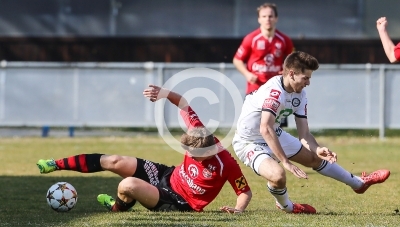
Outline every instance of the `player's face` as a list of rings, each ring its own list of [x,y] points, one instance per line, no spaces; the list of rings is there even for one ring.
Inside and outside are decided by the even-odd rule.
[[[259,11],[258,23],[259,22],[261,28],[269,31],[270,30],[275,29],[276,24],[278,20],[278,19],[275,14],[273,9],[271,8],[264,8]]]
[[[313,70],[304,70],[304,73],[298,72],[300,73],[297,73],[293,71],[291,71],[291,77],[292,81],[291,86],[294,92],[299,93],[307,86],[310,85],[310,81]]]

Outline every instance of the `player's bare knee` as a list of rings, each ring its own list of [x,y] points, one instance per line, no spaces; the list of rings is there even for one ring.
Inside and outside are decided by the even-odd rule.
[[[137,190],[138,185],[136,181],[137,179],[138,178],[131,177],[127,177],[120,182],[118,186],[118,191],[120,194],[129,195],[134,195],[136,190]]]
[[[104,155],[101,159],[101,167],[102,165],[103,169],[110,170],[114,169],[118,162],[122,160],[122,156],[118,155]]]

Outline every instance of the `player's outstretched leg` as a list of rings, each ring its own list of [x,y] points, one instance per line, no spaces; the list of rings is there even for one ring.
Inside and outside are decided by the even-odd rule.
[[[387,179],[388,179],[390,175],[390,171],[385,169],[381,169],[373,172],[367,175],[365,172],[362,173],[361,178],[364,182],[363,186],[362,187],[358,189],[354,189],[355,192],[359,194],[363,194],[371,185],[375,184],[382,183]]]
[[[36,164],[39,169],[41,174],[44,174],[52,172],[56,170],[57,170],[57,166],[55,160],[51,159],[46,160],[42,159],[40,159]]]
[[[37,163],[38,168],[39,168],[41,174],[50,173],[57,170],[68,170],[75,171],[83,173],[92,173],[96,172],[103,171],[100,163],[100,159],[103,154],[93,153],[95,154],[81,154],[69,157],[56,160],[50,159],[46,160],[41,158]]]
[[[281,208],[280,207],[278,203],[276,203],[276,207],[279,209],[288,213],[299,214],[314,214],[316,213],[316,209],[310,205],[306,204],[303,204],[293,203],[293,210],[290,212],[286,211]]]

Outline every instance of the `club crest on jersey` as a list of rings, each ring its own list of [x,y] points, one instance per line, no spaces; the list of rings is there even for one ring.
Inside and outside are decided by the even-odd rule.
[[[202,172],[202,173],[205,179],[206,178],[211,178],[212,177],[212,173],[209,169],[205,168],[204,168]]]
[[[189,164],[188,170],[190,176],[192,176],[190,177],[194,179],[197,178],[197,177],[199,173],[199,172],[196,166],[192,164],[190,166]]]
[[[241,177],[235,180],[235,183],[238,190],[240,190],[247,186],[247,183],[245,178],[243,177],[245,176],[241,176]]]
[[[263,40],[258,40],[256,45],[257,49],[262,50],[266,49],[265,48],[265,41]]]
[[[294,107],[298,107],[300,104],[300,100],[297,98],[293,98],[292,100],[292,104]]]
[[[273,89],[271,89],[270,93],[270,97],[274,98],[278,100],[281,93],[280,91]]]

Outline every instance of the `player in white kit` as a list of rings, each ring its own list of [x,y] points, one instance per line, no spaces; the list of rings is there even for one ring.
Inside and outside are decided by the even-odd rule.
[[[310,168],[321,174],[335,179],[348,185],[358,194],[364,193],[371,185],[384,182],[390,176],[390,171],[385,169],[376,171],[367,175],[364,171],[360,177],[354,175],[344,169],[336,163],[336,154],[325,147],[320,146],[310,132],[307,119],[307,100],[306,93],[303,89],[310,84],[312,72],[318,69],[319,63],[314,57],[306,53],[297,51],[289,55],[284,62],[283,75],[273,77],[256,91],[246,96],[237,125],[237,130],[232,143],[234,151],[241,161],[267,180],[268,191],[275,197],[277,208],[289,213],[316,213],[315,208],[307,204],[293,203],[289,198],[286,186],[285,168],[299,178],[307,178],[307,174],[290,161],[296,162]],[[294,114],[299,139],[292,136],[279,127],[281,118],[285,117]]]

